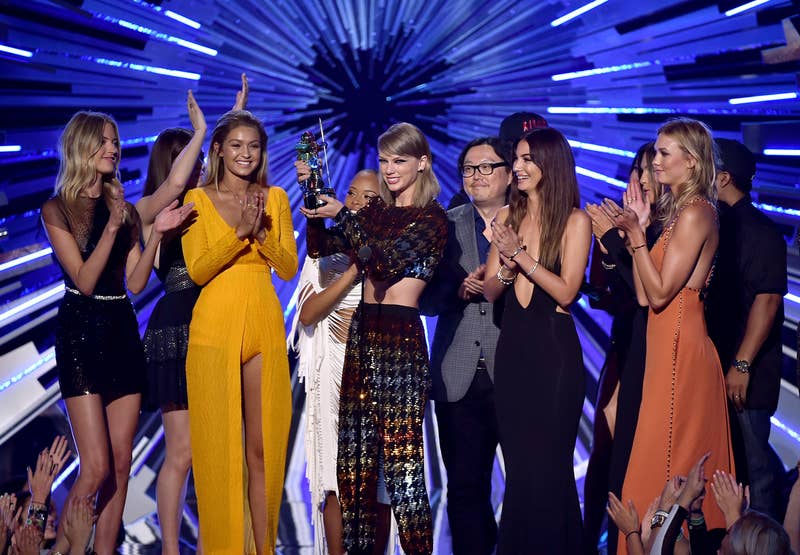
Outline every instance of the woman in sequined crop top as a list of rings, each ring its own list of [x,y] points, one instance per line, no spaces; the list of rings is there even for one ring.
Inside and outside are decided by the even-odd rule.
[[[405,122],[390,127],[378,140],[380,179],[393,195],[390,204],[376,198],[355,215],[342,207],[342,203],[331,197],[322,197],[328,204],[316,210],[300,209],[309,218],[333,217],[337,225],[327,232],[312,224],[309,229],[309,255],[322,256],[348,247],[357,254],[366,276],[364,299],[354,315],[347,344],[340,397],[337,475],[342,509],[345,546],[349,554],[372,553],[376,528],[378,476],[381,468],[405,554],[430,554],[433,549],[431,515],[425,486],[422,426],[430,385],[427,348],[418,309],[419,297],[442,257],[447,231],[446,213],[435,199],[440,187],[432,169],[432,157],[427,140],[419,129]]]
[[[180,208],[168,207],[158,213],[143,250],[139,244],[140,221],[134,207],[124,200],[122,187],[117,177],[120,149],[118,127],[109,115],[93,112],[77,112],[65,128],[60,141],[60,165],[54,196],[43,205],[41,212],[43,223],[58,263],[63,271],[66,291],[60,305],[56,324],[55,347],[60,386],[80,460],[80,471],[66,502],[75,497],[98,496],[94,549],[99,555],[106,555],[114,552],[127,491],[133,439],[137,424],[144,378],[144,357],[133,307],[126,294],[126,288],[135,293],[141,292],[149,280],[157,247],[165,232],[178,227],[192,210],[191,204]],[[55,551],[66,551],[64,532],[60,529]]]

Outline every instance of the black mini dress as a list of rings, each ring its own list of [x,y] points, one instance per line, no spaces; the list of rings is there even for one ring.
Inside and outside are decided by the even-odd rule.
[[[99,393],[106,403],[127,395],[141,393],[144,387],[145,358],[134,308],[126,293],[125,282],[125,269],[128,253],[139,239],[140,223],[136,209],[128,202],[129,220],[119,230],[105,266],[91,295],[82,294],[64,271],[65,294],[60,304],[56,321],[55,350],[61,394],[63,398]],[[70,232],[76,240],[83,260],[87,260],[97,246],[110,215],[107,205],[102,196],[96,199],[81,196],[68,211],[63,199],[57,196],[47,201],[42,209],[42,216],[49,223]]]

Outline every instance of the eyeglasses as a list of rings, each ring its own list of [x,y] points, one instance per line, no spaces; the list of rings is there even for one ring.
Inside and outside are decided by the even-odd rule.
[[[509,163],[503,162],[497,162],[495,163],[484,163],[477,165],[464,165],[461,170],[462,176],[466,178],[474,175],[476,170],[481,174],[487,176],[492,174],[497,167],[507,167]]]

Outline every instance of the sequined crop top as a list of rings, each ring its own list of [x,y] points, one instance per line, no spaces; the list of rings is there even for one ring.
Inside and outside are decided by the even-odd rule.
[[[358,252],[361,247],[368,246],[371,250],[371,256],[366,264],[368,277],[376,281],[393,281],[408,277],[429,281],[441,259],[447,236],[447,219],[445,211],[437,201],[432,201],[424,207],[403,207],[389,206],[381,198],[376,198],[356,214],[344,208],[334,218],[335,226],[329,229],[313,224],[319,220],[309,220],[307,231],[309,256],[315,258],[345,251]]]

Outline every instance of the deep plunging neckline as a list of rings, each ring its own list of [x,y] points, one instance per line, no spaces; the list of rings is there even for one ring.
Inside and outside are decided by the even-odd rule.
[[[238,224],[230,224],[223,216],[214,202],[203,187],[199,189],[206,197],[211,204],[217,217],[227,226],[235,230]],[[266,211],[266,207],[269,194],[270,187],[267,188],[267,193],[265,197],[264,208],[265,213]]]

